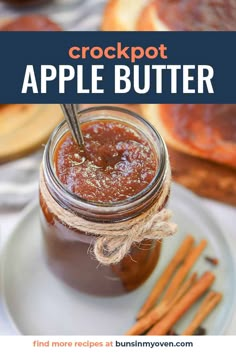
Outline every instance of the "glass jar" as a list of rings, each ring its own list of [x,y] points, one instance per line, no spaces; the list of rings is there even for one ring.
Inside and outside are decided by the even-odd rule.
[[[42,163],[40,185],[41,225],[43,234],[44,246],[47,262],[51,270],[60,278],[72,287],[87,293],[103,296],[113,296],[128,292],[137,288],[150,276],[157,263],[161,248],[161,242],[145,239],[139,244],[133,244],[128,254],[117,264],[112,264],[108,266],[101,265],[91,254],[94,242],[97,236],[81,232],[79,228],[71,227],[51,208],[42,190],[42,179],[47,191],[54,202],[73,217],[81,217],[94,223],[111,223],[124,222],[134,218],[149,210],[163,194],[163,189],[166,182],[169,163],[167,150],[164,142],[156,130],[146,121],[135,113],[120,108],[110,107],[97,107],[87,109],[79,113],[78,118],[81,124],[89,122],[95,122],[101,120],[110,120],[122,122],[129,125],[147,139],[158,160],[158,166],[155,176],[148,186],[137,194],[122,201],[107,203],[89,202],[68,191],[58,178],[55,172],[54,159],[54,153],[56,148],[64,135],[68,130],[66,122],[62,122],[54,131],[46,146]],[[169,194],[169,184],[168,190],[159,209],[161,210],[166,204]]]

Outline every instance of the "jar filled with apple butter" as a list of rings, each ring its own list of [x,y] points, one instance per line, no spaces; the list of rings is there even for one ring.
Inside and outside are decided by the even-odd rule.
[[[168,225],[168,216],[165,212],[170,189],[170,171],[168,155],[164,141],[155,129],[145,120],[133,112],[116,107],[96,107],[81,111],[78,115],[84,139],[84,146],[78,146],[69,131],[66,122],[62,122],[54,131],[46,146],[40,173],[40,190],[41,222],[46,260],[53,273],[73,288],[91,294],[102,296],[115,296],[134,290],[146,281],[156,266],[160,254],[163,229],[169,234]]]

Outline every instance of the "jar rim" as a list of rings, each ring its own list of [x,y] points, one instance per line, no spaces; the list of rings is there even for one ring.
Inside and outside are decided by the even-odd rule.
[[[56,197],[59,194],[65,194],[67,199],[69,195],[69,201],[86,210],[88,207],[93,209],[97,212],[99,208],[102,212],[102,213],[114,210],[117,211],[126,207],[131,204],[135,204],[150,193],[155,185],[160,189],[165,179],[166,171],[166,164],[168,156],[166,145],[162,137],[153,125],[136,113],[124,108],[113,106],[97,106],[84,109],[78,112],[77,119],[86,114],[105,111],[125,114],[131,116],[146,126],[148,130],[154,134],[159,146],[158,167],[155,175],[151,182],[142,190],[138,193],[124,200],[112,202],[99,202],[89,201],[68,190],[64,184],[58,178],[53,167],[53,162],[52,158],[53,154],[50,154],[54,140],[59,132],[67,125],[66,121],[64,120],[54,129],[45,147],[43,160],[44,170],[46,165],[48,173],[45,177],[47,184],[51,181],[56,188]],[[68,128],[60,138],[70,129]],[[118,117],[112,119],[118,120]],[[105,119],[111,119],[113,118],[103,118]],[[102,120],[102,117],[97,118]]]

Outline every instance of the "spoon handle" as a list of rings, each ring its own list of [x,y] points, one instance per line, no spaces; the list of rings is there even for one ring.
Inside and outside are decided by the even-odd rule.
[[[74,104],[61,104],[61,107],[70,130],[75,141],[79,146],[83,146],[84,145],[84,141],[82,133],[79,122],[77,118],[76,105]]]

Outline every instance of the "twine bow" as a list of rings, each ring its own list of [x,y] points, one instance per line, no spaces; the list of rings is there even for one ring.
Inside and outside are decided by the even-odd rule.
[[[176,224],[169,222],[172,215],[171,211],[167,209],[164,209],[157,213],[156,213],[146,220],[143,220],[131,226],[131,228],[125,230],[125,233],[122,233],[122,235],[114,237],[105,236],[97,238],[94,245],[94,253],[97,259],[100,263],[105,265],[114,264],[120,262],[129,252],[133,243],[141,243],[144,239],[155,240],[161,239],[168,236],[172,236],[176,232],[177,228]]]
[[[60,220],[63,224],[68,225],[68,228],[72,228],[89,235],[97,236],[93,245],[93,251],[96,258],[101,264],[106,265],[115,264],[121,261],[129,252],[133,243],[141,243],[144,239],[155,240],[161,239],[168,236],[172,236],[177,231],[177,225],[171,222],[170,219],[172,214],[170,210],[166,209],[160,210],[164,204],[169,193],[171,176],[169,169],[162,191],[155,204],[147,211],[132,219],[116,223],[100,223],[87,220],[64,209],[57,203],[49,192],[44,177],[43,172],[41,167],[40,180],[40,191],[43,199],[45,200],[48,210]]]

